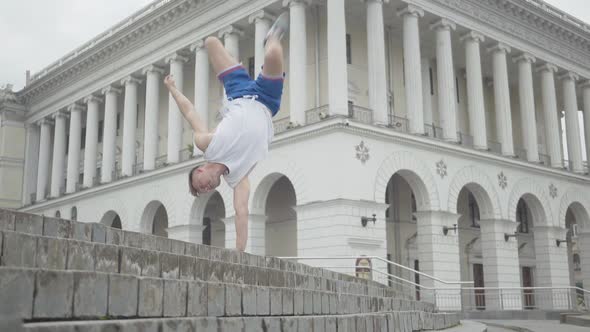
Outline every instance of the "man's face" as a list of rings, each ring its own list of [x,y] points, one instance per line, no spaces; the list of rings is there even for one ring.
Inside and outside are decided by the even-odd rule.
[[[192,179],[192,186],[201,194],[205,194],[212,191],[219,186],[220,182],[220,178],[215,176],[214,172],[201,167],[194,170],[194,173]]]

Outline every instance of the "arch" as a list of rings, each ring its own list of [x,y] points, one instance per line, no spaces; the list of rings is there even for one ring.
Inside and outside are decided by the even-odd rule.
[[[265,238],[264,248],[267,256],[297,256],[297,213],[295,209],[297,205],[297,199],[295,191],[289,178],[285,176],[280,176],[273,184],[267,196],[264,208],[265,222]]]
[[[86,211],[95,209],[95,213],[92,214],[93,218],[96,216],[103,216],[100,222],[104,224],[102,220],[105,216],[111,212],[115,214],[118,217],[121,224],[121,229],[132,229],[128,222],[130,219],[128,213],[127,205],[123,204],[124,200],[113,197],[106,200],[105,199],[105,203],[95,207],[94,205],[87,206],[84,210],[84,214],[88,215],[92,212]]]
[[[149,202],[143,211],[140,221],[140,232],[151,234],[155,234],[154,226],[160,226],[155,224],[155,217],[160,213],[163,207],[166,219],[165,228],[168,228],[170,221],[168,213],[169,209],[159,200],[154,200]],[[161,236],[166,236],[161,232],[157,232]]]
[[[113,210],[108,210],[102,217],[100,221],[100,223],[110,227],[122,229],[122,224],[121,219],[118,213]]]
[[[481,220],[494,219],[501,219],[502,217],[500,201],[499,196],[488,176],[474,166],[469,166],[460,170],[454,177],[450,184],[447,210],[452,213],[457,213],[457,205],[460,192],[465,186],[472,193],[479,207]]]
[[[571,189],[562,197],[560,205],[558,220],[560,227],[566,227],[566,215],[569,208],[571,207],[576,221],[582,228],[586,229],[590,229],[590,201],[588,197],[587,198],[588,194],[584,194],[581,190],[577,189]]]
[[[508,219],[516,222],[516,213],[518,202],[522,197],[527,204],[533,217],[533,222],[535,226],[552,226],[553,214],[552,214],[550,202],[547,194],[543,188],[534,179],[528,178],[524,178],[516,183],[510,195],[508,206]]]
[[[391,177],[397,173],[405,179],[412,189],[416,197],[417,209],[419,211],[440,210],[439,194],[433,176],[425,166],[425,163],[415,158],[413,154],[405,151],[394,153],[384,160],[378,169],[374,187],[374,198],[376,202],[385,202],[387,186]]]
[[[55,218],[61,218],[61,214],[60,210],[56,210],[55,215],[54,214]]]
[[[309,188],[307,184],[307,179],[304,171],[296,166],[298,163],[287,155],[273,152],[272,164],[269,162],[264,162],[259,164],[254,171],[251,177],[260,179],[256,188],[251,197],[250,207],[251,213],[257,213],[264,214],[265,200],[273,184],[282,176],[286,176],[289,180],[295,192],[298,204],[301,205],[308,202],[307,189]],[[226,215],[233,215],[232,211]],[[233,201],[232,206],[233,209]]]
[[[71,215],[70,213],[71,218],[69,218],[73,221],[77,221],[77,217],[78,213],[76,205],[75,207],[74,205],[71,209]]]
[[[145,202],[142,204],[149,204],[154,201],[159,201],[165,207],[169,226],[174,226],[176,219],[176,211],[175,207],[176,205],[174,199],[175,195],[171,195],[169,188],[157,185],[153,185],[142,191],[141,199],[140,202]],[[143,217],[143,213],[140,223],[140,231],[143,232],[144,230]],[[140,212],[141,205],[136,208]],[[151,233],[151,229],[146,232]],[[144,212],[145,214],[145,207]]]

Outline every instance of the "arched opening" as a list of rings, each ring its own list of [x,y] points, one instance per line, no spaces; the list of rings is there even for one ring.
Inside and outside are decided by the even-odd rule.
[[[148,233],[164,237],[168,237],[167,227],[168,229],[168,215],[166,209],[163,204],[159,201],[151,201],[146,207],[142,215],[141,222],[142,232]]]
[[[385,196],[385,203],[389,205],[386,211],[386,227],[387,259],[389,260],[416,270],[420,270],[419,252],[417,244],[417,218],[415,214],[418,210],[418,206],[423,206],[423,202],[420,201],[421,197],[427,197],[424,193],[425,187],[421,179],[413,172],[406,170],[402,170],[392,175],[387,185]],[[388,273],[414,282],[420,285],[420,276],[400,268],[388,265]],[[389,283],[391,287],[396,287],[401,291],[419,300],[421,296],[419,288],[409,289],[407,285],[403,285],[390,279]]]
[[[265,207],[266,222],[265,226],[265,247],[266,255],[273,256],[297,256],[297,214],[294,208],[297,204],[295,190],[290,180],[286,176],[282,176],[275,181],[267,195]]]
[[[116,212],[111,210],[111,211],[106,212],[101,219],[100,223],[113,228],[122,229],[122,223],[120,217]]]
[[[533,289],[537,284],[537,270],[534,231],[534,226],[539,223],[537,216],[538,212],[535,214],[533,210],[541,204],[537,198],[530,194],[525,194],[519,200],[517,204],[516,213],[517,230],[516,235],[518,247],[518,252],[521,283],[521,287],[524,287],[522,301],[522,305],[524,309],[534,309],[538,306]]]
[[[458,220],[458,236],[460,252],[460,269],[461,281],[474,281],[473,287],[485,287],[484,269],[483,252],[482,254],[480,224],[481,220],[479,204],[472,190],[466,186],[460,191],[457,203],[457,212],[460,216]],[[463,301],[471,308],[483,311],[486,307],[486,296],[483,290],[476,290],[473,292],[464,292]]]
[[[73,221],[77,221],[77,206],[76,208],[75,206],[71,208],[71,220]]]
[[[55,213],[55,218],[61,218],[61,213],[58,209]]]
[[[565,224],[568,231],[566,237],[568,246],[567,247],[568,261],[570,281],[570,285],[573,286],[583,288],[584,284],[584,276],[582,270],[582,257],[589,254],[582,250],[583,246],[578,235],[588,222],[588,215],[582,204],[575,202],[568,207],[565,218]]]
[[[214,192],[207,202],[203,216],[202,223],[203,227],[202,238],[202,243],[208,245],[219,247],[225,247],[225,225],[223,221],[225,217],[225,205],[222,197],[218,192]]]

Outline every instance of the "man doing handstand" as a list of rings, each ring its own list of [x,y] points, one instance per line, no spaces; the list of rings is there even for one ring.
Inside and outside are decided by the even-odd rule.
[[[248,234],[248,205],[250,189],[248,176],[257,163],[265,158],[274,133],[271,118],[279,111],[283,86],[283,51],[280,41],[288,26],[288,15],[282,14],[272,26],[265,40],[265,54],[262,72],[255,81],[251,79],[243,66],[232,57],[217,38],[209,37],[204,41],[211,64],[224,86],[228,101],[220,112],[223,118],[215,130],[209,131],[206,124],[195,111],[192,103],[176,88],[174,78],[167,75],[164,82],[177,104],[184,117],[190,124],[194,132],[194,143],[204,153],[205,164],[192,169],[189,174],[189,190],[195,196],[211,192],[220,185],[220,179],[222,175],[234,192],[235,225],[236,231],[236,248],[241,251],[245,251]]]

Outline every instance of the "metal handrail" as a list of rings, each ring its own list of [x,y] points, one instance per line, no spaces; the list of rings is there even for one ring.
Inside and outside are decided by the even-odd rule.
[[[363,258],[373,259],[404,269],[408,271],[425,277],[444,284],[454,285],[467,284],[473,284],[473,281],[446,281],[408,267],[388,260],[378,256],[360,256]],[[278,257],[286,260],[321,260],[334,259],[338,260],[351,259],[358,259],[358,256],[317,256],[313,257]],[[380,271],[378,272],[385,273]]]

